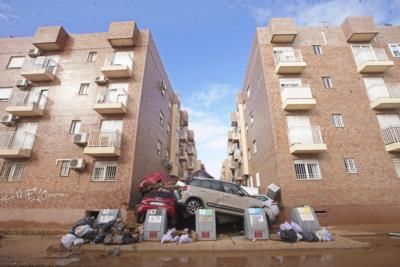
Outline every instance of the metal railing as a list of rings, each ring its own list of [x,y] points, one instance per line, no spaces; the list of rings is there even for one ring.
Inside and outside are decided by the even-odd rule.
[[[99,104],[112,103],[122,103],[126,105],[128,97],[126,90],[122,90],[122,92],[115,94],[109,93],[112,91],[110,90],[106,90],[106,91],[99,94],[98,94],[96,102]]]
[[[400,83],[376,83],[367,87],[367,91],[370,101],[374,101],[380,98],[400,98]]]
[[[381,129],[381,132],[385,145],[391,144],[393,143],[400,142],[400,125],[393,125]]]
[[[32,149],[36,136],[37,135],[27,132],[0,132],[0,149]]]
[[[31,71],[35,71],[44,70],[53,74],[55,74],[58,67],[58,65],[56,61],[49,57],[45,57],[41,56],[43,57],[38,57],[34,59],[26,61],[25,65],[24,66],[24,70]]]
[[[40,105],[46,102],[46,95],[40,93],[20,92],[16,92],[12,97],[12,98],[9,103],[10,103],[9,106],[27,106],[38,107],[42,109],[44,109],[44,105]]]
[[[289,127],[289,145],[298,144],[321,144],[324,142],[323,141],[319,126],[291,126],[293,127]]]
[[[379,49],[375,48],[374,49],[370,49],[364,48],[366,49],[361,49],[355,53],[355,59],[358,65],[361,65],[369,61],[388,61],[388,58],[386,53],[384,49],[380,48]]]
[[[115,54],[110,54],[106,56],[104,67],[105,66],[126,66],[131,70],[133,66],[133,59],[132,55],[128,54],[121,55]]]
[[[310,87],[306,85],[302,85],[304,86],[296,87],[287,87],[283,89],[281,93],[282,101],[286,101],[290,99],[311,99],[313,98]]]
[[[280,63],[291,62],[303,62],[303,58],[300,50],[294,49],[292,50],[278,50],[274,51],[275,61],[276,64]]]
[[[179,132],[179,139],[182,140],[187,140],[188,138],[188,133],[186,129],[181,129]]]
[[[121,144],[122,134],[119,130],[115,130],[113,131],[91,131],[89,135],[87,147],[111,147],[120,148]]]

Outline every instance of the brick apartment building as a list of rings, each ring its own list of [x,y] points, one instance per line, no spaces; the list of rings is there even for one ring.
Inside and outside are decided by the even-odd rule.
[[[284,208],[283,214],[287,217],[291,207],[308,204],[316,209],[323,223],[345,223],[400,222],[400,116],[400,25],[377,26],[371,17],[348,17],[339,27],[321,26],[308,27],[295,25],[292,19],[272,19],[267,26],[257,29],[241,93],[237,97],[237,111],[232,114],[232,129],[228,135],[228,159],[225,163],[225,179],[257,188],[264,194],[268,184],[275,183],[281,187],[280,201]]]
[[[0,158],[0,215],[0,221],[18,220],[44,222],[70,223],[83,216],[84,212],[106,208],[121,208],[125,217],[140,199],[137,187],[143,176],[155,171],[161,171],[184,178],[195,169],[197,162],[194,133],[188,129],[188,112],[180,110],[180,100],[172,88],[150,32],[146,30],[139,30],[134,22],[112,22],[107,32],[84,34],[69,34],[61,26],[39,27],[33,37],[0,38]]]

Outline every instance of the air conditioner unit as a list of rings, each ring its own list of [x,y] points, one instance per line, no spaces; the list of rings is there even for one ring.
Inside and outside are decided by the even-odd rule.
[[[168,159],[164,159],[163,162],[164,167],[170,169],[173,167],[173,163],[172,161]]]
[[[30,82],[26,79],[19,79],[18,81],[17,79],[16,86],[17,88],[22,89],[27,89],[30,84]]]
[[[1,118],[0,122],[5,125],[7,126],[11,126],[15,125],[17,119],[19,118],[12,114],[3,114],[1,117]]]
[[[104,76],[98,76],[95,78],[95,82],[99,85],[105,85],[108,81],[108,79]]]
[[[37,57],[41,55],[41,51],[37,48],[31,48],[33,49],[29,49],[28,54],[29,56],[33,58]]]
[[[73,139],[74,144],[80,145],[82,146],[87,144],[88,140],[88,133],[78,133],[80,134],[75,134],[74,137],[74,141]]]
[[[85,167],[85,159],[72,159],[70,162],[70,169],[83,170]]]

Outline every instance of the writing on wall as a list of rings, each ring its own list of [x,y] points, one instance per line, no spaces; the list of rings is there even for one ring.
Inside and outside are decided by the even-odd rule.
[[[12,193],[7,193],[9,192],[4,193],[0,192],[0,204],[6,203],[12,201],[26,201],[32,203],[36,202],[39,203],[53,199],[66,197],[67,195],[66,193],[58,192],[52,192],[46,189],[39,187],[33,187],[31,188],[23,189],[19,189]]]

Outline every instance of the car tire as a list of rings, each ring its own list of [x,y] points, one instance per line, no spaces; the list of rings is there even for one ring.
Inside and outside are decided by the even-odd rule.
[[[187,201],[185,206],[186,210],[187,213],[192,216],[195,215],[196,211],[199,209],[203,208],[203,206],[202,202],[198,199],[192,198]]]

